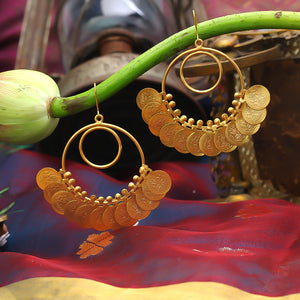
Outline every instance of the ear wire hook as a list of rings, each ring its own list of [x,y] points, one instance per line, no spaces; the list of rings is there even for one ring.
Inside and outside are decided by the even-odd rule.
[[[94,83],[94,87],[95,95],[96,105],[97,113],[95,117],[95,122],[103,122],[103,116],[100,114],[99,110],[99,106],[98,102],[97,95],[96,83]]]
[[[197,24],[198,26],[197,18],[195,10],[193,10],[194,26],[195,26],[196,34],[197,37],[195,41],[195,46],[198,47],[202,47],[203,45],[203,41],[204,40],[200,39],[198,31],[198,29]]]

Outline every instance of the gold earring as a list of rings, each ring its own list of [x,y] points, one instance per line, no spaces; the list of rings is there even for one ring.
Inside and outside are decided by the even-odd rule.
[[[142,118],[147,123],[152,134],[158,136],[163,144],[168,147],[174,147],[178,152],[185,153],[190,153],[196,156],[216,156],[222,152],[230,152],[246,142],[248,138],[259,130],[261,121],[262,123],[266,116],[266,108],[270,101],[270,95],[268,89],[261,85],[255,85],[246,90],[243,77],[241,71],[236,63],[226,54],[216,49],[204,47],[203,42],[199,37],[195,12],[193,11],[195,25],[197,37],[195,41],[195,48],[186,51],[177,56],[169,65],[165,72],[162,82],[162,90],[160,93],[156,90],[152,88],[145,88],[138,93],[136,101],[138,106],[142,111]],[[238,74],[241,82],[241,91],[235,94],[232,103],[232,107],[228,107],[228,114],[224,113],[221,115],[222,121],[218,118],[212,120],[208,120],[206,126],[202,120],[197,121],[182,114],[179,109],[174,109],[176,103],[172,100],[173,96],[166,93],[165,88],[166,78],[172,66],[180,59],[185,57],[180,66],[180,77],[185,87],[194,92],[200,94],[208,93],[214,90],[219,84],[222,78],[223,70],[220,60],[216,55],[220,55],[232,63]],[[219,75],[215,84],[211,87],[205,90],[199,90],[192,87],[186,82],[183,73],[184,66],[189,59],[198,54],[210,56],[217,64],[219,69]]]
[[[141,147],[136,139],[128,132],[124,129],[112,124],[104,123],[104,118],[99,112],[96,90],[96,86],[94,83],[97,111],[95,118],[95,123],[88,125],[80,129],[71,136],[64,149],[62,156],[62,168],[58,171],[52,168],[47,167],[40,170],[36,177],[37,184],[43,191],[45,200],[50,203],[54,211],[65,216],[68,220],[85,228],[93,228],[100,231],[109,230],[113,230],[134,225],[138,220],[146,218],[150,213],[154,209],[159,205],[161,200],[171,188],[171,180],[169,175],[165,172],[161,170],[152,171],[145,163],[144,155]],[[82,191],[81,187],[75,184],[75,180],[70,172],[66,170],[66,156],[69,146],[76,137],[82,134],[79,143],[79,151],[82,158],[88,165],[100,169],[104,169],[110,167],[116,163],[121,155],[122,147],[122,142],[116,131],[118,131],[129,137],[136,146],[140,154],[141,160],[141,166],[139,169],[139,175],[135,175],[132,182],[128,183],[128,189],[124,189],[113,197],[108,195],[107,197],[92,195],[90,197],[86,191]],[[96,130],[103,130],[107,131],[113,135],[117,141],[118,145],[118,152],[115,158],[110,163],[103,165],[98,165],[89,161],[83,152],[82,145],[85,138],[89,133]]]

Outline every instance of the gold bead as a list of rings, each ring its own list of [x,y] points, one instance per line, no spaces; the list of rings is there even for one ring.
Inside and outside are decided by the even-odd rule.
[[[82,191],[81,194],[83,197],[86,197],[88,193],[86,191]]]
[[[228,115],[225,113],[223,113],[221,117],[223,120],[227,120],[228,119]]]
[[[214,124],[219,125],[221,121],[220,120],[219,118],[215,118],[214,120]]]
[[[146,170],[145,167],[141,166],[139,170],[140,174],[143,174],[145,171]]]
[[[165,99],[169,101],[170,100],[173,98],[172,94],[167,94],[165,98]]]
[[[239,105],[239,101],[237,100],[233,100],[232,102],[232,106],[235,107],[237,107]]]
[[[203,126],[204,123],[203,120],[198,120],[196,124],[198,124],[196,125],[200,127]]]
[[[123,195],[127,195],[128,194],[128,190],[124,188],[124,189],[121,190],[121,194]]]
[[[189,125],[193,125],[195,122],[196,121],[192,118],[189,118],[188,121]]]
[[[228,113],[232,114],[233,112],[234,114],[234,108],[233,107],[229,107],[228,109]]]
[[[234,94],[234,98],[237,99],[241,98],[241,94],[239,92],[235,92]]]
[[[68,180],[68,184],[72,186],[74,186],[75,182],[76,182],[74,178],[72,178]]]
[[[208,120],[207,122],[207,126],[210,127],[213,125],[213,121],[212,120]]]
[[[139,176],[138,175],[134,175],[133,179],[136,183],[139,179]]]
[[[106,200],[105,199],[103,196],[102,197],[101,195],[98,199],[98,200],[100,203]]]
[[[67,179],[71,177],[72,173],[71,175],[71,172],[68,171],[64,173],[63,176],[63,177]]]
[[[175,109],[174,112],[175,117],[176,116],[180,116],[181,114],[181,110],[179,109]]]
[[[187,119],[188,119],[186,115],[182,115],[180,118],[180,121],[183,122],[187,121]]]
[[[95,201],[97,198],[97,196],[95,195],[91,195],[90,198],[91,201]]]
[[[216,131],[218,127],[215,123],[213,126],[212,124],[212,130],[215,131]]]
[[[132,182],[131,181],[128,185],[129,188],[131,189],[135,187],[135,184]]]
[[[111,196],[107,196],[106,199],[108,201],[112,201],[113,199],[113,197]]]
[[[81,187],[80,186],[76,186],[74,189],[74,192],[77,193],[81,191]]]
[[[174,101],[170,101],[169,103],[169,107],[172,108],[174,108],[176,106],[176,102]]]
[[[118,192],[115,196],[115,199],[119,200],[120,198],[121,200],[122,195],[119,193]]]

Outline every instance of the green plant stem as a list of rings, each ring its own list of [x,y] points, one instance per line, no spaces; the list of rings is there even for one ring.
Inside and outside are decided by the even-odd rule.
[[[195,26],[192,26],[171,36],[153,47],[139,56],[110,77],[104,81],[97,85],[97,96],[99,103],[112,96],[148,70],[173,55],[193,44],[196,38]],[[239,31],[259,29],[300,29],[300,12],[276,11],[262,11],[258,12],[251,12],[224,16],[207,21],[198,24],[199,37],[204,40],[216,36],[233,32]],[[95,93],[93,88],[82,93],[72,96],[54,98],[50,107],[52,116],[60,118],[83,111],[95,105]]]

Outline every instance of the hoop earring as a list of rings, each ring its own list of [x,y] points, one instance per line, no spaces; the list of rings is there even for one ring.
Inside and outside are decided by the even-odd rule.
[[[138,220],[146,218],[150,213],[154,209],[159,205],[161,200],[171,188],[171,180],[169,174],[161,170],[152,171],[145,163],[144,155],[141,147],[136,139],[128,132],[124,129],[112,124],[104,123],[104,118],[99,112],[96,90],[96,86],[94,83],[97,111],[95,118],[95,123],[88,125],[80,129],[71,136],[64,149],[62,156],[62,168],[58,171],[52,168],[47,167],[42,169],[37,173],[36,178],[37,185],[43,190],[45,200],[50,203],[54,211],[59,214],[64,215],[68,220],[85,228],[93,228],[100,231],[109,230],[113,230],[134,225]],[[82,158],[87,164],[95,168],[101,169],[105,169],[115,164],[118,160],[121,154],[122,148],[122,142],[116,131],[123,133],[135,144],[139,152],[141,159],[141,166],[139,169],[139,175],[133,176],[133,181],[128,184],[128,189],[124,189],[113,196],[101,197],[94,195],[88,196],[87,192],[82,190],[80,186],[75,184],[75,180],[70,172],[66,170],[66,156],[69,146],[76,137],[82,134],[79,143],[79,151]],[[82,145],[85,138],[89,133],[96,130],[104,130],[112,134],[115,138],[118,144],[118,152],[115,158],[110,163],[103,165],[98,165],[89,161],[83,152]]]
[[[185,153],[190,153],[196,156],[216,156],[223,152],[230,152],[246,142],[250,136],[258,131],[266,116],[266,108],[270,101],[270,93],[263,85],[255,85],[246,90],[243,77],[241,71],[236,63],[226,54],[216,49],[204,47],[203,42],[199,37],[195,12],[193,11],[195,25],[197,37],[195,41],[195,48],[185,51],[176,57],[169,65],[165,72],[162,82],[162,90],[160,93],[156,90],[152,88],[145,88],[138,93],[136,100],[138,106],[142,111],[142,118],[147,123],[152,134],[158,136],[163,144],[168,147],[174,147],[178,152]],[[213,120],[208,120],[206,126],[202,120],[197,121],[182,114],[179,108],[174,110],[176,103],[172,100],[173,96],[166,93],[165,88],[166,78],[172,66],[180,59],[185,57],[180,66],[180,78],[186,88],[198,94],[206,94],[216,89],[222,79],[223,71],[222,65],[217,55],[221,56],[231,62],[238,73],[241,83],[241,91],[235,94],[232,103],[232,107],[228,107],[228,113],[222,113],[222,122],[218,117]],[[183,73],[184,66],[188,60],[198,54],[210,56],[217,64],[219,68],[219,74],[216,83],[210,88],[203,90],[199,90],[192,87],[186,82]]]

